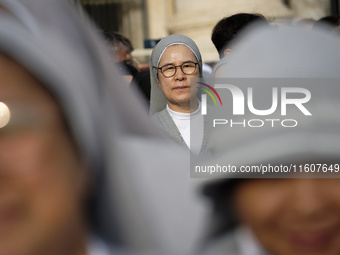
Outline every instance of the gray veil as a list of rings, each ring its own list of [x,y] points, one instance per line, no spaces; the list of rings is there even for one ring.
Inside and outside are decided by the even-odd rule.
[[[150,122],[137,95],[129,90],[105,50],[105,46],[86,17],[81,17],[68,1],[50,0],[1,0],[0,4],[5,10],[0,10],[0,50],[20,63],[40,80],[55,97],[65,111],[67,121],[83,156],[87,159],[96,185],[96,204],[94,208],[94,227],[101,237],[111,243],[139,251],[166,250],[170,252],[187,252],[193,247],[196,233],[200,230],[204,214],[204,209],[195,196],[194,190],[196,183],[189,179],[188,159],[189,155],[186,151],[162,138]]]
[[[157,79],[158,71],[154,67],[158,67],[158,65],[162,55],[167,48],[172,45],[181,44],[186,45],[194,54],[196,58],[199,63],[199,70],[202,75],[202,60],[201,55],[197,46],[193,40],[186,36],[177,34],[175,34],[162,38],[160,41],[155,47],[152,52],[151,59],[150,67],[151,83],[150,106],[150,116],[166,108],[167,101],[164,95],[159,86]]]
[[[277,87],[279,91],[286,87],[301,87],[307,89],[311,94],[311,99],[304,105],[311,115],[306,117],[296,105],[287,106],[287,115],[282,115],[280,105],[276,112],[268,116],[255,115],[246,110],[243,115],[233,115],[231,111],[226,115],[230,124],[230,118],[239,123],[246,123],[251,119],[267,119],[295,119],[299,125],[295,127],[282,127],[279,121],[273,128],[268,122],[262,127],[253,127],[237,125],[232,127],[216,129],[214,133],[216,137],[215,145],[218,150],[215,158],[211,158],[208,165],[256,166],[272,164],[289,164],[299,162],[303,163],[321,160],[340,160],[340,106],[339,102],[340,94],[340,37],[322,31],[308,30],[301,27],[283,27],[279,29],[262,28],[258,27],[242,35],[236,44],[235,52],[228,57],[228,61],[222,59],[219,68],[219,76],[215,78],[215,88],[218,83],[237,85],[243,91],[246,99],[246,92],[248,87],[253,87],[257,109],[268,109],[268,105],[263,106],[262,102],[272,102],[268,88]],[[243,175],[239,173],[223,172],[202,180],[205,194],[214,201],[216,213],[212,218],[212,233],[222,231],[221,227],[231,226],[233,219],[231,201],[219,200],[218,195],[221,189],[231,185],[234,178],[266,178],[260,173]],[[269,178],[293,178],[297,175],[283,175],[277,174]],[[222,103],[229,103],[225,98]],[[222,209],[221,203],[225,204]]]

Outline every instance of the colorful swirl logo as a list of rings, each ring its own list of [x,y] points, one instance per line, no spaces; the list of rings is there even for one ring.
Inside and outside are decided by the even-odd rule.
[[[207,84],[202,82],[197,82],[200,84],[208,88],[216,95],[219,100],[221,106],[222,106],[222,102],[220,97],[216,90],[211,86]],[[210,91],[204,88],[200,87],[197,87],[201,90],[205,92],[211,97],[215,104],[216,105],[217,105],[216,101],[214,97]]]

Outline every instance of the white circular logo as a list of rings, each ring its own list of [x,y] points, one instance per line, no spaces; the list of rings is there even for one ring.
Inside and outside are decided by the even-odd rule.
[[[10,120],[10,111],[6,104],[5,104],[1,102],[0,103],[0,128],[1,128],[7,125]]]

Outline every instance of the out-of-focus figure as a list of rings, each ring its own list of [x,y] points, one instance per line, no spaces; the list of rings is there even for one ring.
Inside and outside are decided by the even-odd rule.
[[[124,78],[128,85],[129,84],[133,78],[138,72],[138,71],[135,67],[131,65],[126,63],[127,62],[122,62],[120,63],[119,64],[119,70],[121,74],[122,74]]]
[[[338,16],[328,16],[324,17],[315,22],[313,26],[313,29],[322,29],[326,31],[333,32],[339,27],[340,23],[340,17]]]
[[[211,39],[215,46],[218,52],[220,57],[220,61],[214,66],[211,77],[213,80],[217,74],[218,77],[218,71],[221,66],[226,65],[229,61],[228,55],[234,52],[236,46],[235,44],[240,36],[242,37],[242,33],[250,27],[256,24],[264,26],[268,26],[269,24],[265,17],[260,14],[240,13],[228,17],[225,17],[218,22],[213,29]]]
[[[279,255],[336,255],[340,253],[340,175],[339,162],[340,150],[339,79],[340,51],[339,38],[324,31],[309,30],[291,27],[276,30],[263,28],[255,29],[237,42],[238,46],[237,51],[229,57],[231,61],[221,69],[218,84],[232,85],[238,88],[237,93],[246,93],[246,111],[240,114],[226,113],[228,120],[224,128],[214,130],[220,150],[218,156],[210,160],[208,165],[235,166],[235,171],[226,171],[217,173],[214,180],[204,180],[204,194],[209,197],[212,204],[211,224],[207,232],[207,242],[202,254],[223,254],[246,255],[264,254]],[[280,109],[260,115],[257,110],[269,109],[276,103],[281,102]],[[286,112],[282,113],[285,106],[285,91],[292,91],[286,94],[290,102]],[[277,102],[272,91],[281,91],[281,97]],[[294,121],[295,125],[285,126],[286,121]],[[231,90],[224,89],[222,93],[230,95]],[[276,120],[275,124],[269,124],[268,119]],[[295,100],[302,104],[293,104]]]
[[[246,28],[253,23],[268,24],[264,16],[260,14],[240,13],[228,17],[225,17],[218,22],[213,29],[211,39],[217,50],[221,59],[231,53],[234,45],[231,44],[237,36],[239,34]]]
[[[143,97],[143,101],[145,101],[145,104],[149,111],[150,103],[151,84],[150,75],[150,71],[148,70],[143,70],[145,71],[141,71],[134,76],[132,81],[129,85],[135,87],[142,93]]]
[[[102,42],[86,17],[81,17],[68,1],[42,0],[1,0],[0,21],[0,204],[0,255],[34,255],[41,254],[98,255],[121,254],[121,250],[132,250],[138,253],[156,251],[160,254],[168,251],[172,254],[189,250],[193,243],[190,239],[197,230],[196,222],[200,222],[203,209],[191,200],[191,184],[187,177],[186,151],[162,138],[151,124],[139,101],[129,89],[121,85],[124,81],[106,53]],[[176,190],[172,187],[176,180]],[[182,235],[189,236],[185,241]],[[186,210],[177,210],[185,206]]]
[[[132,44],[130,40],[122,34],[117,32],[110,32],[104,31],[103,34],[105,38],[108,43],[108,47],[111,52],[111,54],[116,62],[120,63],[123,62],[127,64],[131,65],[137,69],[138,71],[138,66],[136,62],[134,60],[132,56],[132,52],[134,49]]]
[[[88,234],[88,219],[84,209],[90,198],[92,181],[90,176],[87,172],[87,165],[70,131],[69,123],[65,122],[65,115],[62,108],[45,88],[37,79],[18,63],[2,54],[0,60],[1,70],[0,75],[2,81],[0,87],[2,103],[6,104],[9,109],[8,113],[2,112],[2,114],[10,114],[8,123],[0,129],[1,144],[0,153],[1,162],[0,229],[0,254],[47,254],[52,250],[67,254],[86,254],[86,240],[90,238]]]

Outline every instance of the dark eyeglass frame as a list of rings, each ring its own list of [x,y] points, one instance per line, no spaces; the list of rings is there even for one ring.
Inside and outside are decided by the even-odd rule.
[[[194,74],[197,70],[197,66],[201,61],[196,62],[196,63],[192,61],[186,61],[184,62],[180,65],[175,66],[174,64],[166,64],[161,67],[157,68],[159,67],[154,66],[152,67],[160,71],[165,78],[170,78],[174,76],[175,76],[175,75],[177,71],[177,67],[180,67],[182,72],[187,75],[189,75]],[[169,76],[167,76],[163,73],[162,68],[166,66],[170,66],[169,65],[174,67],[175,69],[175,71],[173,75]],[[195,70],[191,73],[187,73],[183,71],[183,65],[187,64],[190,63],[195,64]]]

